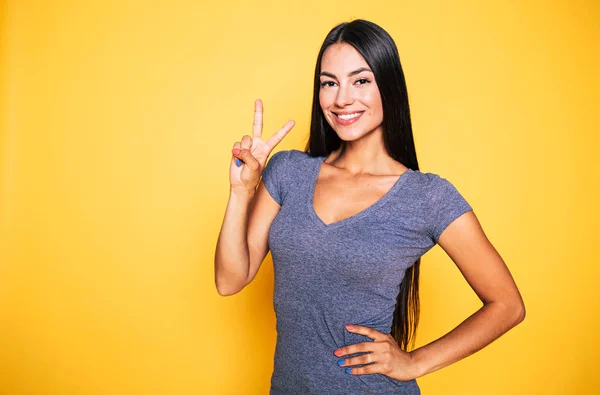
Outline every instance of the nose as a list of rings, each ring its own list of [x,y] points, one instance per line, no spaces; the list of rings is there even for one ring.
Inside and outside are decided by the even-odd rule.
[[[345,86],[345,83],[344,85],[340,85],[340,88],[339,88],[337,93],[335,102],[336,106],[340,107],[340,108],[345,106],[353,102],[353,99],[351,93],[350,88]]]

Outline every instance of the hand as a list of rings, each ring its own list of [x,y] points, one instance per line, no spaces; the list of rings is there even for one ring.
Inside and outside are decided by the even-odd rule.
[[[263,107],[260,99],[255,101],[255,107],[253,127],[253,138],[245,134],[240,142],[236,142],[232,150],[232,159],[230,167],[230,183],[232,188],[240,188],[246,190],[253,190],[257,186],[268,157],[273,149],[284,137],[292,128],[295,124],[293,120],[288,121],[284,126],[266,141],[262,141],[263,115]]]
[[[355,325],[345,327],[350,332],[360,334],[369,337],[375,341],[358,343],[343,347],[335,351],[334,354],[339,357],[351,354],[363,352],[368,352],[370,353],[346,359],[343,359],[343,364],[338,363],[347,373],[355,375],[380,373],[396,380],[403,381],[412,380],[419,376],[417,365],[411,354],[402,350],[392,336],[388,334],[384,334],[374,329],[368,327]],[[355,365],[368,365],[363,367],[352,367]]]

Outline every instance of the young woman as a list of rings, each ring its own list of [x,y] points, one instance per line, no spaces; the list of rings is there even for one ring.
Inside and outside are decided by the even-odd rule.
[[[450,182],[434,173],[420,173],[413,139],[406,86],[397,49],[391,37],[380,26],[362,19],[333,27],[323,43],[316,64],[310,137],[306,150],[278,151],[266,164],[270,153],[294,125],[292,120],[265,142],[262,138],[262,102],[256,100],[253,137],[246,136],[234,144],[230,173],[230,196],[215,253],[215,283],[220,295],[236,294],[253,280],[269,249],[272,254],[275,272],[274,306],[277,320],[277,340],[270,394],[421,394],[415,379],[475,353],[523,320],[525,315],[524,303],[507,267],[482,230],[472,208]],[[420,257],[438,243],[454,262],[484,305],[449,333],[431,343],[411,351],[419,316],[418,286]]]

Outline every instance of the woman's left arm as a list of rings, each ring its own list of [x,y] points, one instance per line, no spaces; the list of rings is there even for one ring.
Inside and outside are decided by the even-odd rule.
[[[488,239],[473,211],[469,211],[452,222],[439,237],[438,243],[455,263],[471,287],[483,303],[481,308],[444,336],[424,346],[410,352],[415,377],[419,377],[445,367],[478,351],[524,320],[525,316],[525,307],[518,289],[504,261]]]
[[[384,334],[370,327],[354,325],[345,326],[348,331],[366,336],[375,341],[358,343],[337,349],[334,354],[340,358],[355,353],[366,353],[359,356],[342,359],[338,362],[339,367],[346,368],[346,373],[354,375],[380,373],[398,380],[408,380],[417,378],[447,366],[472,354],[489,344],[523,320],[525,316],[525,308],[519,291],[505,263],[485,235],[475,214],[472,210],[456,218],[440,235],[438,242],[456,264],[467,281],[484,304],[481,308],[444,336],[428,344],[410,352],[403,352],[390,334]]]

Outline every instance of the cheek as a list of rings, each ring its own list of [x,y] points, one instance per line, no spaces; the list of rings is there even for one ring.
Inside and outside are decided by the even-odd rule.
[[[326,91],[322,90],[319,93],[319,102],[322,109],[324,110],[331,106],[332,102],[330,95]]]
[[[362,100],[366,103],[372,108],[380,108],[381,106],[381,100],[379,95],[377,91],[369,91],[364,93],[362,96]]]
[[[363,97],[364,102],[368,105],[374,115],[376,114],[378,115],[383,112],[382,107],[382,105],[380,96],[378,92],[368,92],[370,93],[366,93]]]
[[[329,92],[325,92],[321,91],[319,94],[319,101],[320,107],[324,116],[327,121],[327,122],[331,124],[332,120],[331,119],[331,114],[328,110],[331,108],[334,103],[335,99],[335,96],[332,100],[332,96]]]

